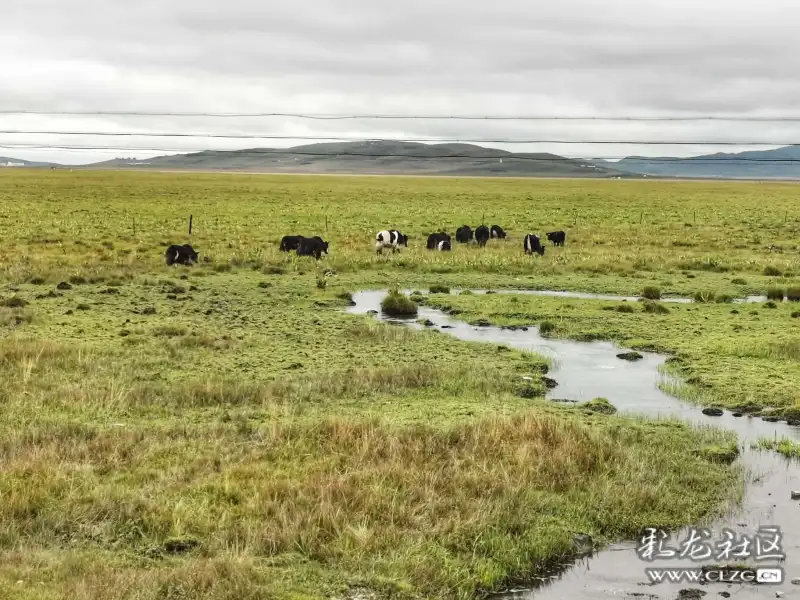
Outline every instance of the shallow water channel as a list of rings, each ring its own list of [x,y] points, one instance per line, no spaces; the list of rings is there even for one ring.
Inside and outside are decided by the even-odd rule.
[[[720,562],[712,559],[701,562],[675,558],[644,562],[636,553],[637,541],[618,543],[564,566],[561,572],[545,578],[533,589],[509,591],[494,597],[499,600],[559,599],[572,600],[607,598],[671,599],[679,597],[681,590],[693,589],[705,592],[704,598],[800,598],[800,585],[793,585],[790,580],[800,577],[800,501],[790,499],[791,491],[800,489],[800,463],[793,463],[774,453],[750,449],[750,443],[762,437],[800,439],[800,428],[781,423],[770,423],[755,417],[734,417],[727,411],[720,417],[705,416],[701,409],[678,400],[661,391],[657,385],[666,378],[659,370],[667,356],[643,352],[644,359],[633,362],[618,359],[616,355],[625,350],[610,342],[581,342],[542,338],[534,326],[526,331],[474,326],[422,305],[415,320],[395,320],[380,313],[380,305],[386,290],[353,293],[354,305],[347,310],[353,314],[373,314],[376,319],[401,323],[416,329],[425,329],[416,319],[432,321],[432,327],[462,340],[487,342],[535,352],[553,358],[553,366],[548,376],[556,380],[559,385],[548,393],[548,398],[584,401],[599,397],[608,398],[620,411],[652,417],[675,416],[688,422],[732,430],[738,435],[741,455],[738,460],[749,471],[744,503],[733,513],[709,525],[713,533],[710,541],[716,545],[724,540],[721,530],[727,528],[741,535],[754,536],[759,527],[778,526],[782,534],[781,547],[786,559],[779,565],[785,571],[782,584],[701,584],[690,582],[651,584],[644,568],[664,568],[697,567]],[[526,290],[498,292],[631,301],[639,299],[616,296]],[[775,560],[746,560],[730,559],[726,563],[744,562],[758,566],[775,567]],[[687,528],[667,542],[674,549],[690,535]],[[759,301],[755,297],[741,301]],[[690,303],[689,299],[672,299]]]

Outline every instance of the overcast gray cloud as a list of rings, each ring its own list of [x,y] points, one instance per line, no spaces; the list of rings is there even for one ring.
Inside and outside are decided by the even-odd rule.
[[[800,4],[794,0],[615,0],[505,1],[407,0],[391,3],[374,0],[311,0],[291,2],[151,0],[123,3],[107,0],[3,0],[0,15],[0,109],[52,111],[272,112],[357,114],[633,116],[676,115],[800,116],[795,100],[800,96],[800,42],[796,33]],[[195,133],[297,137],[384,137],[413,139],[570,140],[582,144],[484,144],[508,149],[552,152],[571,156],[684,155],[743,148],[590,144],[591,140],[710,141],[791,143],[800,140],[800,124],[787,123],[386,120],[316,121],[282,118],[241,118],[0,115],[0,130]],[[32,135],[0,133],[0,155],[80,162],[123,156],[150,156],[171,151],[296,145],[302,139],[232,139]],[[121,150],[36,150],[22,146],[49,144],[60,146],[112,146]]]

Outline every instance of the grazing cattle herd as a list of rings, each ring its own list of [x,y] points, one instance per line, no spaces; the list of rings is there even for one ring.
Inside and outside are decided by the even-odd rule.
[[[307,237],[299,235],[285,235],[280,242],[279,249],[284,252],[295,251],[297,256],[312,256],[316,261],[320,259],[322,254],[328,254],[329,244],[319,236]],[[479,247],[484,248],[490,239],[507,239],[507,234],[499,225],[492,225],[490,229],[485,225],[479,225],[474,231],[469,226],[463,225],[456,230],[456,241],[463,244],[469,243],[474,239]],[[408,236],[395,229],[388,229],[377,232],[375,249],[380,255],[386,247],[394,253],[399,251],[401,246],[408,247]],[[165,254],[167,266],[190,265],[198,262],[198,253],[188,244],[182,245],[169,245]],[[452,238],[447,232],[439,231],[428,236],[426,249],[436,251],[452,251]],[[544,255],[545,249],[538,235],[529,233],[523,238],[523,250],[526,255],[536,254],[540,256]],[[546,233],[546,238],[555,246],[565,246],[566,233],[560,230]]]

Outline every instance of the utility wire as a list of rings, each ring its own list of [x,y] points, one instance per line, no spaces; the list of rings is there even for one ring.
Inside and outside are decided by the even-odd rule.
[[[345,157],[417,159],[421,160],[466,159],[470,160],[515,161],[543,162],[547,163],[582,162],[621,159],[626,158],[649,162],[659,162],[664,163],[679,162],[691,159],[692,164],[715,163],[723,162],[727,164],[746,163],[777,163],[800,164],[800,158],[740,158],[707,156],[703,157],[632,157],[628,156],[602,157],[573,157],[545,156],[533,154],[503,154],[480,155],[458,154],[435,156],[424,154],[346,152],[320,152],[298,151],[287,149],[205,150],[191,150],[175,148],[137,147],[122,148],[114,146],[73,145],[18,144],[0,144],[0,149],[70,150],[134,152],[177,152],[183,155],[196,155],[210,153],[222,153],[231,154],[238,153],[300,157],[341,158]],[[613,162],[602,166],[611,170],[615,166]],[[155,157],[134,160],[145,161]]]
[[[568,140],[544,139],[475,138],[407,138],[402,140],[376,137],[361,137],[328,135],[306,136],[302,135],[244,134],[183,133],[171,132],[118,132],[94,131],[0,130],[0,135],[51,135],[74,136],[130,137],[195,138],[230,139],[253,139],[324,141],[351,142],[376,142],[457,143],[491,143],[514,144],[578,144],[665,145],[718,146],[785,146],[800,145],[800,142],[774,141],[699,141],[609,140]]]
[[[71,110],[56,111],[0,109],[0,115],[80,116],[131,116],[176,117],[239,118],[263,118],[274,117],[319,120],[459,120],[510,121],[619,121],[642,122],[653,121],[657,122],[672,121],[680,122],[689,121],[756,122],[800,122],[800,116],[714,116],[710,115],[692,116],[591,116],[505,115],[444,115],[360,114],[315,114],[276,112],[232,112],[228,113],[214,112],[150,111]]]

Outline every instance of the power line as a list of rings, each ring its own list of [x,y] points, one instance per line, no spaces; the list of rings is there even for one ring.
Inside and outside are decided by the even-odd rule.
[[[631,158],[642,161],[663,163],[680,162],[691,159],[693,164],[714,163],[723,162],[727,164],[746,163],[777,163],[800,164],[800,158],[739,158],[706,156],[702,157],[632,157],[628,156],[584,157],[567,157],[518,154],[514,155],[479,155],[459,154],[435,156],[423,154],[342,152],[318,152],[296,151],[289,149],[206,150],[191,150],[175,148],[135,147],[122,148],[115,146],[21,144],[1,144],[0,149],[76,150],[96,151],[109,150],[124,152],[178,152],[184,155],[195,155],[212,152],[260,154],[267,156],[272,155],[303,157],[339,158],[346,157],[377,158],[394,158],[432,160],[454,159],[520,161],[561,163],[566,162],[578,163],[582,162]],[[603,168],[614,169],[614,163],[609,163]]]
[[[783,116],[779,117],[761,116],[725,116],[711,115],[689,116],[625,116],[509,115],[433,115],[429,114],[415,115],[389,114],[317,114],[274,112],[233,112],[227,113],[215,112],[151,111],[67,110],[57,111],[1,109],[0,115],[78,116],[128,116],[173,117],[236,118],[266,118],[273,117],[318,120],[473,120],[496,121],[562,121],[663,122],[668,121],[681,122],[704,121],[737,122],[800,122],[800,116]]]
[[[174,132],[118,132],[96,131],[0,130],[1,135],[50,135],[73,136],[129,137],[196,138],[225,139],[243,139],[254,140],[258,139],[355,142],[471,143],[534,144],[569,144],[672,145],[695,146],[785,146],[800,145],[800,142],[774,141],[743,142],[739,141],[695,141],[613,140],[569,140],[547,139],[473,138],[406,138],[401,140],[375,137],[329,136],[280,135],[266,134],[257,135],[249,134],[178,133]]]

